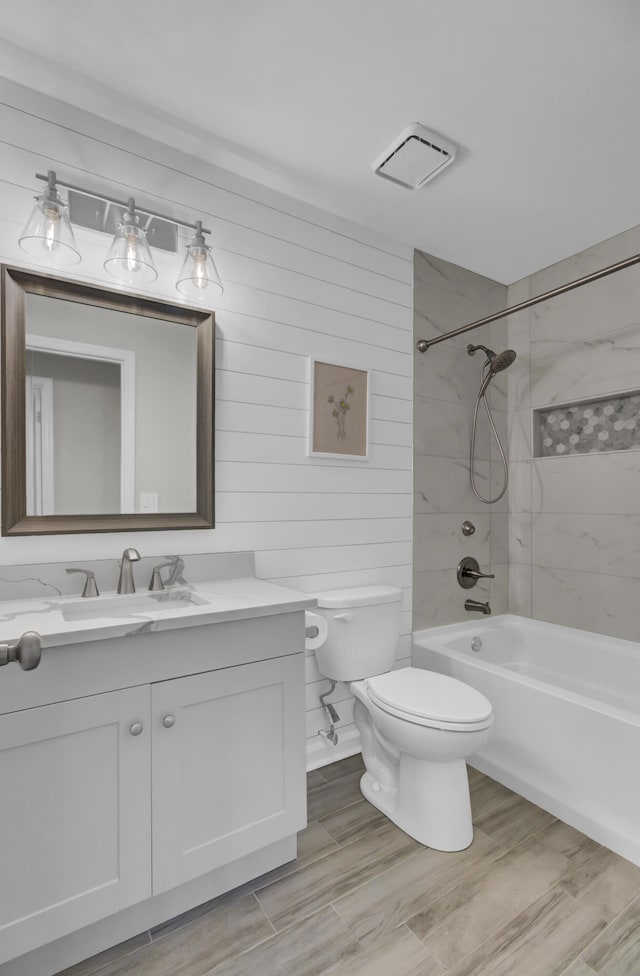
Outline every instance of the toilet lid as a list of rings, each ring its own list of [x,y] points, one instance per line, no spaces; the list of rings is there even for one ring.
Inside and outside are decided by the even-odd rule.
[[[318,606],[322,608],[338,608],[359,607],[401,602],[402,594],[401,590],[395,587],[380,585],[323,591],[316,593]]]
[[[412,667],[408,667],[370,678],[366,681],[370,697],[382,708],[396,714],[405,715],[410,722],[412,717],[420,724],[436,724],[477,727],[479,723],[489,723],[492,717],[492,706],[483,694],[462,682],[449,676]]]

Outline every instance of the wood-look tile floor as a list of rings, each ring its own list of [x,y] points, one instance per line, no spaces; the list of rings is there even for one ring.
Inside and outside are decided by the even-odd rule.
[[[183,916],[65,971],[64,976],[365,976],[609,976],[640,976],[640,870],[484,775],[469,769],[475,832],[473,844],[465,851],[449,855],[422,847],[361,798],[358,786],[362,768],[359,755],[308,774],[308,828],[300,834],[298,859]]]

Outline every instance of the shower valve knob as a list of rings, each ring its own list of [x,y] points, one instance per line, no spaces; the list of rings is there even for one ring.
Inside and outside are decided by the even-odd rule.
[[[478,562],[474,557],[469,556],[463,558],[458,565],[457,570],[457,577],[459,585],[466,589],[472,588],[477,583],[479,579],[487,578],[494,579],[496,574],[485,573],[481,571]]]

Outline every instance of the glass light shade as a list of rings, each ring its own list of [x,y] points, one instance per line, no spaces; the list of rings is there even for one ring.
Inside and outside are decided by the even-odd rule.
[[[192,243],[187,246],[187,253],[176,282],[176,288],[182,294],[192,299],[201,301],[220,296],[223,292],[223,287],[211,254],[210,248],[197,240],[198,234]]]
[[[144,230],[138,224],[138,216],[125,213],[104,263],[105,270],[116,279],[130,283],[134,285],[152,282],[159,276],[154,264]]]
[[[18,242],[22,250],[40,263],[53,267],[65,267],[74,265],[80,262],[81,256],[76,244],[66,205],[59,199],[54,198],[57,194],[48,191],[36,198],[36,204]]]

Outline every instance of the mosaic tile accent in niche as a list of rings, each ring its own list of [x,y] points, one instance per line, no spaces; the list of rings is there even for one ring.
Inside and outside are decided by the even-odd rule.
[[[534,421],[538,447],[537,456],[545,457],[636,449],[640,449],[640,392],[621,394],[607,398],[534,411]]]

